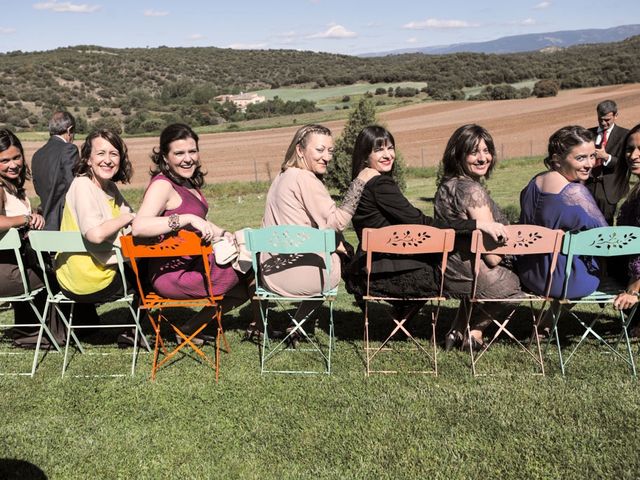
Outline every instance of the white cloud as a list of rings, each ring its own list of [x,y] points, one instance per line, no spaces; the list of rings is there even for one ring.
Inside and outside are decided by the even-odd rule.
[[[49,10],[54,12],[63,13],[69,12],[70,13],[91,13],[101,9],[101,5],[76,4],[69,2],[59,2],[53,1],[42,2],[33,4],[33,8],[39,10]]]
[[[190,40],[200,40],[205,38],[205,35],[197,33],[191,35],[187,38]]]
[[[0,27],[0,34],[11,34],[16,32],[16,29],[14,28]]]
[[[417,43],[417,38],[415,37],[411,37],[406,40],[406,43],[413,44]]]
[[[320,38],[333,39],[352,38],[358,35],[354,32],[350,31],[341,25],[332,25],[325,31],[310,35],[306,38]]]
[[[437,29],[462,28],[478,27],[480,25],[462,20],[445,20],[430,18],[423,21],[413,21],[401,26],[405,29],[428,29],[432,28]]]
[[[149,17],[161,17],[166,16],[170,13],[167,11],[158,11],[150,9],[144,11],[144,16]]]
[[[551,6],[553,4],[549,1],[543,1],[532,7],[535,9],[545,9]]]
[[[536,25],[537,23],[535,19],[531,18],[527,18],[519,22],[520,25],[525,26],[529,26]]]
[[[239,43],[235,43],[237,44],[232,44],[227,46],[227,48],[243,50],[259,49],[263,49],[267,48],[267,44],[265,43],[245,44]]]

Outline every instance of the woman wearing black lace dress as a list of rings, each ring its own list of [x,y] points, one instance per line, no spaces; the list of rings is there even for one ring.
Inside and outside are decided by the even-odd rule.
[[[445,222],[468,220],[497,222],[507,224],[507,220],[490,196],[482,183],[484,179],[489,177],[495,165],[496,154],[493,139],[483,127],[471,124],[462,126],[455,131],[449,140],[442,159],[442,177],[439,182],[434,208],[436,219]],[[502,257],[497,255],[484,255],[478,279],[476,295],[482,298],[508,298],[522,295],[519,279],[509,264],[505,264]],[[469,238],[457,237],[455,251],[449,258],[447,269],[445,273],[445,290],[449,296],[465,300],[471,293],[473,275],[471,257],[469,250]],[[490,315],[483,315],[481,309],[474,309],[474,316],[471,320],[471,338],[467,340],[477,349],[483,345],[483,331],[491,322]],[[462,332],[466,319],[458,317],[448,335],[448,346],[462,341]],[[501,304],[491,304],[484,307],[488,314],[494,309],[501,309]]]

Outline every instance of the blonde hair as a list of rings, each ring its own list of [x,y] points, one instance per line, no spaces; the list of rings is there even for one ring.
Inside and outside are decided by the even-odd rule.
[[[298,129],[295,134],[288,148],[281,166],[281,173],[292,167],[307,169],[308,167],[304,161],[304,159],[297,154],[296,148],[299,144],[304,149],[307,145],[310,135],[314,133],[324,135],[331,136],[332,134],[329,128],[318,124],[308,124]]]

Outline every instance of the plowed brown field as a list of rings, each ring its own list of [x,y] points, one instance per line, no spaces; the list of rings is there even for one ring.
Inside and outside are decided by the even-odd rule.
[[[436,102],[409,106],[380,114],[379,119],[394,134],[398,148],[407,163],[412,166],[437,165],[450,134],[459,126],[466,123],[478,123],[487,128],[493,136],[500,158],[507,158],[545,154],[548,136],[563,125],[577,124],[589,127],[596,125],[595,105],[605,99],[614,99],[619,107],[618,123],[628,128],[640,122],[640,83],[563,91],[553,98],[481,102],[474,101]],[[201,136],[200,147],[202,160],[208,172],[207,179],[209,183],[232,181],[268,180],[277,173],[285,151],[297,127],[289,127],[257,131],[205,134]],[[131,186],[142,187],[148,183],[149,155],[158,137],[128,139],[127,143],[135,171]],[[30,159],[34,152],[44,142],[24,142],[26,157]],[[338,137],[344,125],[344,120],[325,123]]]

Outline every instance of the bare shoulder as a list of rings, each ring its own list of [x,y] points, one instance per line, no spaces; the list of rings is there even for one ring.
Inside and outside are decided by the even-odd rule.
[[[558,194],[566,187],[569,182],[559,173],[555,171],[550,171],[539,175],[536,178],[536,184],[540,191],[544,193]]]

